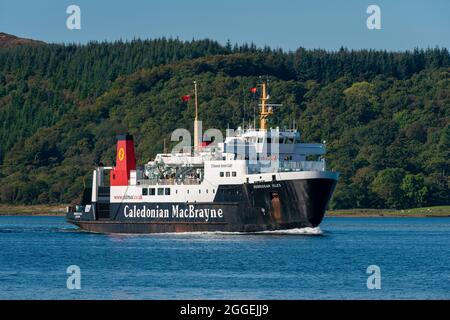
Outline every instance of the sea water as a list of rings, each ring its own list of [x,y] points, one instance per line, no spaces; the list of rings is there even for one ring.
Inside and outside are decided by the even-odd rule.
[[[108,235],[83,232],[66,223],[63,217],[15,217],[1,216],[0,221],[0,299],[432,299],[450,299],[450,218],[343,218],[327,217],[319,228],[299,229],[251,234],[227,233],[196,233],[140,235]],[[68,280],[73,275],[67,272],[69,266],[78,266],[80,273],[80,289],[69,289]],[[374,276],[379,277],[379,289],[370,289]],[[380,273],[374,275],[370,266],[378,266]]]

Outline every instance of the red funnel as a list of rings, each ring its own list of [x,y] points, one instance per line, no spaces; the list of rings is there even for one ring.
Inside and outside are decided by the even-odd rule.
[[[112,172],[110,182],[110,186],[127,186],[130,178],[130,170],[136,170],[136,166],[135,153],[134,147],[133,136],[128,134],[124,135],[117,135],[117,140],[118,138],[117,147],[116,166]]]

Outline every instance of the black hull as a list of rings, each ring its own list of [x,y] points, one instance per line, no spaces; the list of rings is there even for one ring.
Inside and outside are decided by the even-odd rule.
[[[135,234],[164,233],[198,232],[246,232],[244,233],[256,232],[282,230],[297,228],[303,228],[308,227],[300,223],[288,223],[272,225],[244,225],[240,227],[236,226],[233,227],[229,225],[220,223],[198,223],[156,222],[135,222],[131,223],[127,222],[111,221],[69,221],[83,230],[96,233],[112,233]]]
[[[72,212],[68,213],[67,221],[87,231],[102,233],[136,233],[140,234],[151,233],[194,232],[255,232],[310,227],[316,227],[322,222],[327,206],[338,180],[329,178],[315,178],[283,181],[276,181],[257,184],[229,185],[219,187],[213,202],[209,203],[94,203],[89,211],[77,216]]]

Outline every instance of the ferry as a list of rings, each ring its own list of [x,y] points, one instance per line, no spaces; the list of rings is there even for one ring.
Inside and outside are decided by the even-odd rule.
[[[114,167],[99,166],[93,171],[91,188],[85,188],[79,205],[67,207],[66,220],[84,230],[99,233],[125,233],[132,234],[194,232],[260,232],[319,226],[323,219],[330,199],[338,181],[339,173],[327,170],[325,158],[326,148],[325,143],[304,143],[295,127],[283,130],[268,127],[268,120],[278,105],[269,103],[267,82],[263,82],[256,87],[261,93],[259,109],[259,126],[239,127],[235,131],[227,130],[226,139],[211,139],[204,141],[198,116],[197,83],[194,83],[195,109],[193,148],[157,154],[153,160],[140,167],[136,166],[133,136],[127,133],[117,136],[116,162]]]

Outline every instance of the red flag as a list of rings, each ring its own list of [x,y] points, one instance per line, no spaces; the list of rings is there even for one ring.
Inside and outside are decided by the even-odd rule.
[[[182,101],[184,102],[188,102],[190,100],[191,96],[189,95],[185,95],[181,97]]]
[[[257,88],[255,87],[254,87],[249,90],[253,93],[256,93],[257,92]]]

